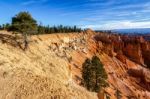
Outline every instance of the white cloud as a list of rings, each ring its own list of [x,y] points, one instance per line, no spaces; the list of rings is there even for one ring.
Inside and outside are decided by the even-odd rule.
[[[88,25],[82,26],[82,28],[86,28],[99,29],[105,29],[103,30],[108,29],[120,29],[135,28],[150,28],[150,21],[144,22],[138,22],[124,21],[118,22],[120,21],[115,21],[117,22],[109,22],[105,24],[97,25]]]

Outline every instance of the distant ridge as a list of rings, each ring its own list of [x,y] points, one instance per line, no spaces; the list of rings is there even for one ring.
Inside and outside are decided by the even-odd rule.
[[[131,29],[115,29],[110,31],[120,33],[125,33],[126,34],[131,33],[136,34],[134,33],[139,34],[150,34],[150,28],[135,28]]]

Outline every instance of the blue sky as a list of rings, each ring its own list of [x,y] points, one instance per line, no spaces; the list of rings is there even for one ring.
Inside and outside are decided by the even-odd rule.
[[[102,29],[114,29],[135,28],[150,28],[150,0],[0,0],[0,15],[1,21],[0,19],[0,24],[8,22],[11,22],[11,17],[21,11],[29,11],[38,22],[40,23],[40,22],[45,25],[57,25],[61,24],[66,25],[75,25],[79,26],[83,28]]]

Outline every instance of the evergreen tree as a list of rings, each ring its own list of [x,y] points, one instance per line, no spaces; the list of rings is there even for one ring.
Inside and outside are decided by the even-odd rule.
[[[45,33],[45,27],[44,29],[41,22],[39,26],[38,24],[38,34],[42,34]]]
[[[27,12],[21,12],[19,13],[14,17],[12,19],[12,27],[13,31],[14,31],[18,32],[22,34],[24,38],[24,44],[25,42],[24,51],[28,46],[28,37],[27,39],[28,35],[33,34],[37,32],[37,24],[35,19],[33,19],[31,15]]]
[[[97,56],[93,56],[92,59],[93,60],[87,59],[83,64],[82,74],[83,82],[82,82],[83,84],[88,90],[98,92],[100,90],[101,90],[102,87],[106,87],[108,85],[106,81],[107,77],[107,72],[106,74],[104,67],[103,69],[103,64],[102,64]]]
[[[43,28],[40,24],[38,27],[38,34],[42,34],[45,33],[45,28]]]

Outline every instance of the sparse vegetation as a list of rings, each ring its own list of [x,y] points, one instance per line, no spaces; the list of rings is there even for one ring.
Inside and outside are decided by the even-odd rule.
[[[90,91],[99,92],[97,91],[101,90],[102,87],[107,87],[108,85],[107,81],[106,83],[107,75],[107,74],[103,66],[103,65],[100,60],[97,56],[93,56],[91,61],[89,58],[88,60],[87,58],[83,64],[82,76],[83,80],[82,83],[84,87],[85,87]]]
[[[40,25],[38,27],[38,34],[45,34],[58,33],[64,33],[77,32],[81,32],[81,28],[79,28],[76,26],[65,26],[61,25],[55,26],[48,26],[50,25],[46,26]]]

